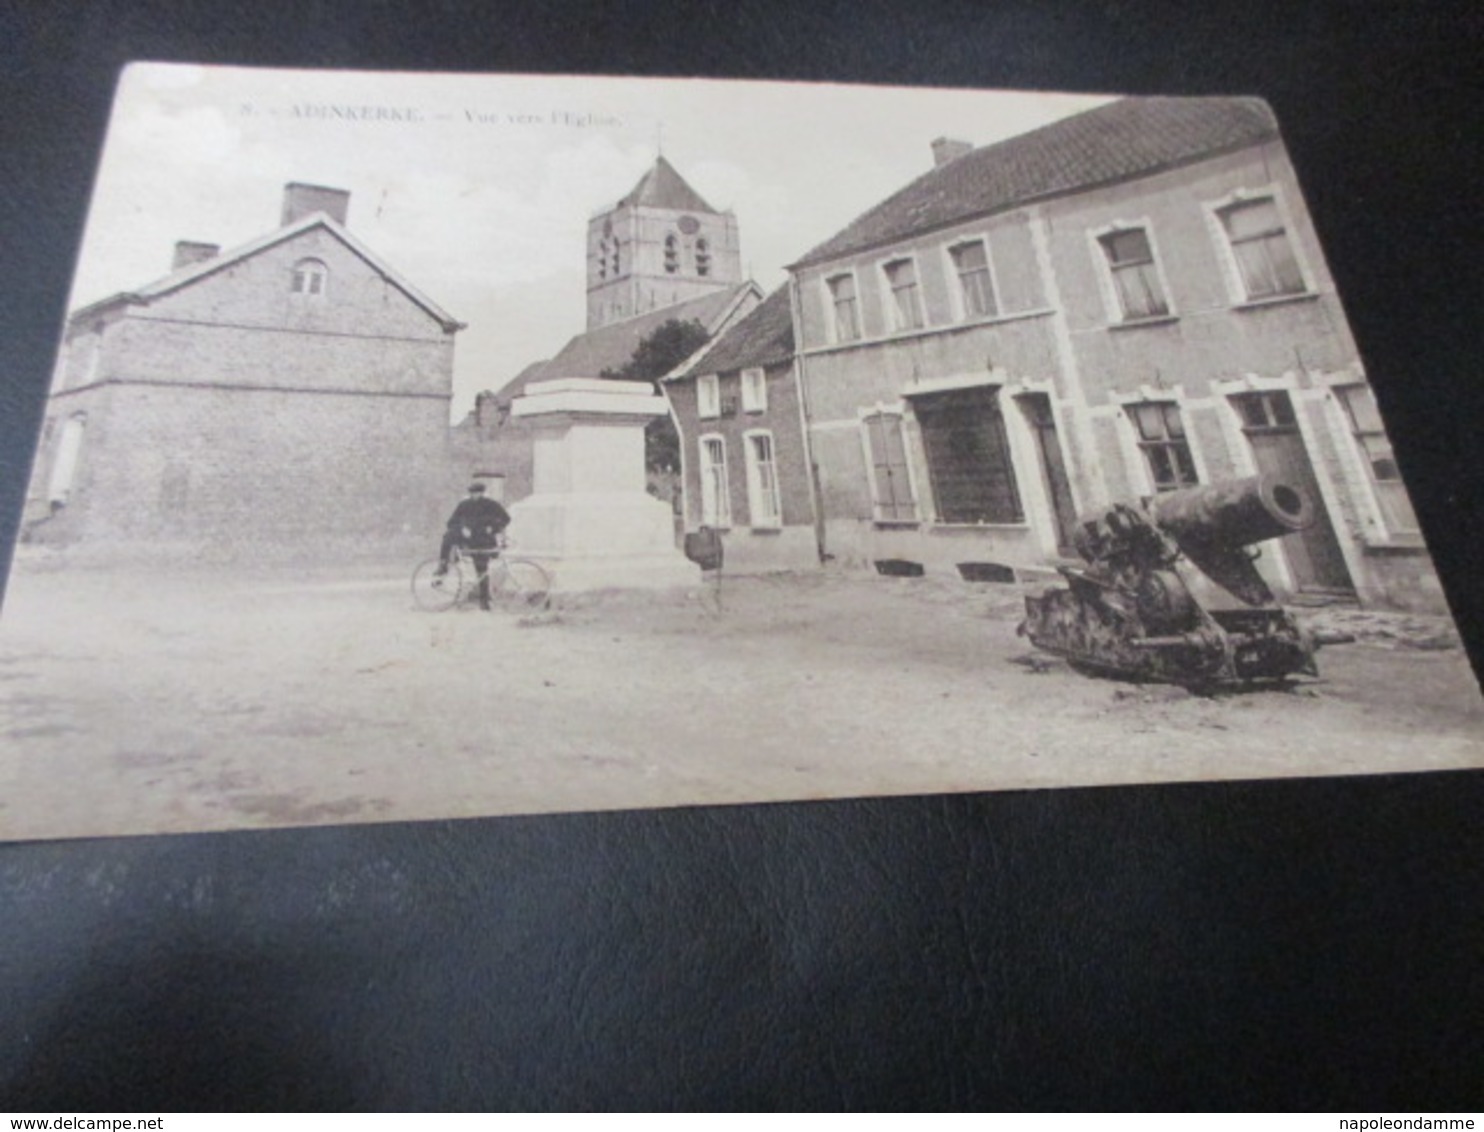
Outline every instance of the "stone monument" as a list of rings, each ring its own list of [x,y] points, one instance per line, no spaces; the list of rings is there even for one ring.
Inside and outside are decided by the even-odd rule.
[[[701,572],[676,546],[671,506],[647,494],[644,433],[647,422],[668,412],[665,401],[645,382],[568,378],[533,383],[512,403],[511,414],[530,427],[533,437],[533,493],[509,507],[518,554],[541,560],[552,576],[554,593],[608,589],[651,589],[698,586]]]

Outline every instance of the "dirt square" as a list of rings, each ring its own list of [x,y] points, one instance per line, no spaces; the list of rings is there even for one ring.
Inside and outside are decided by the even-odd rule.
[[[0,634],[0,838],[26,839],[1061,786],[1416,771],[1484,766],[1484,700],[1447,619],[1329,607],[1301,615],[1358,639],[1320,652],[1320,678],[1277,689],[1212,696],[1088,677],[1036,652],[1017,633],[1025,588],[938,578],[886,578],[840,570],[725,578],[697,592],[576,594],[532,614],[418,611],[400,569],[298,572],[61,570],[21,558],[9,581]]]

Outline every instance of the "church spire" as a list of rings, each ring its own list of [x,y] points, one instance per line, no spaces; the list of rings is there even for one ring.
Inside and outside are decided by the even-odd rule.
[[[618,207],[634,206],[709,213],[716,212],[684,179],[663,155],[659,155],[652,167],[626,196],[618,202]]]

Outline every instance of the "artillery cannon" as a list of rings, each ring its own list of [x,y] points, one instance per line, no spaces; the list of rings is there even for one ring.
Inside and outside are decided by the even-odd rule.
[[[1254,565],[1256,544],[1307,528],[1316,519],[1313,505],[1301,490],[1264,476],[1166,492],[1136,505],[1120,503],[1079,522],[1073,545],[1087,568],[1060,567],[1068,588],[1050,588],[1040,597],[1026,597],[1026,618],[1019,630],[1037,647],[1065,658],[1076,667],[1108,675],[1209,689],[1280,680],[1296,674],[1317,675],[1314,654],[1320,643],[1339,643],[1340,637],[1319,638],[1305,630],[1278,602]]]

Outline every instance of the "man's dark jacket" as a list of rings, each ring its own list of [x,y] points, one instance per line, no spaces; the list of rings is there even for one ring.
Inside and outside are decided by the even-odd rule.
[[[503,506],[495,500],[482,496],[474,496],[463,500],[456,507],[447,524],[448,532],[463,545],[476,548],[494,547],[497,536],[510,524],[510,516]]]

